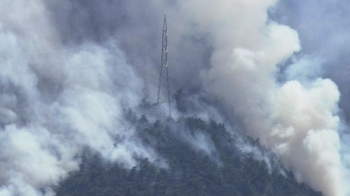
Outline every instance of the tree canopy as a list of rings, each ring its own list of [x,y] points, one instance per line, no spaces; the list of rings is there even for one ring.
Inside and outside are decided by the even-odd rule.
[[[134,168],[126,168],[119,163],[107,164],[98,155],[92,152],[83,154],[80,170],[73,173],[56,188],[57,196],[130,196],[134,195],[141,196],[184,196],[188,195],[195,196],[268,196],[321,196],[322,194],[311,189],[304,184],[295,181],[292,173],[287,171],[282,172],[278,167],[269,168],[265,161],[256,159],[252,154],[241,152],[237,146],[238,138],[227,131],[224,124],[217,123],[213,121],[207,122],[199,118],[184,117],[175,122],[172,120],[150,124],[145,116],[137,117],[129,111],[129,119],[137,128],[137,133],[144,145],[152,147],[168,165],[165,169],[151,162],[146,158],[136,158],[138,163]],[[199,134],[210,143],[210,151],[203,149],[192,144],[191,138],[196,138]],[[245,138],[249,143],[263,149],[256,140]],[[272,161],[272,165],[277,164]]]

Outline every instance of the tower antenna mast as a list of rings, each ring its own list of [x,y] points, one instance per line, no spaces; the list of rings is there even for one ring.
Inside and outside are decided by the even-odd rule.
[[[167,36],[168,38],[167,29],[167,23],[166,16],[165,14],[164,18],[162,34],[162,42],[161,61],[160,72],[158,90],[156,107],[157,105],[156,112],[156,118],[158,119],[162,116],[170,117],[171,115],[170,95],[170,91],[168,75],[168,43]]]

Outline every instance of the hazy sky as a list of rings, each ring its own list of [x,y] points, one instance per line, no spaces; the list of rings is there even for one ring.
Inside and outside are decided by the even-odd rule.
[[[194,92],[200,99],[196,100],[201,112],[206,111],[207,118],[224,116],[226,123],[235,124],[238,118],[244,126],[243,132],[259,141],[277,155],[286,168],[294,172],[296,180],[305,182],[314,189],[323,191],[328,196],[348,196],[350,152],[344,131],[347,127],[342,115],[342,110],[350,116],[348,81],[349,47],[349,25],[350,5],[344,0],[219,0],[127,0],[0,0],[0,117],[0,196],[30,195],[54,195],[51,188],[72,171],[77,170],[79,163],[74,157],[87,147],[98,153],[107,160],[124,163],[128,168],[136,164],[132,154],[147,157],[151,161],[159,158],[155,152],[139,143],[132,126],[123,119],[123,108],[136,108],[142,98],[155,101],[156,97],[161,51],[161,32],[164,13],[168,16],[169,56],[169,68],[172,94],[179,88]],[[115,146],[115,136],[126,138]]]

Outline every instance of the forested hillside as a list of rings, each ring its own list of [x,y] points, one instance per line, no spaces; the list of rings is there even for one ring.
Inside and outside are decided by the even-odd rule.
[[[226,130],[225,125],[212,121],[208,123],[198,118],[184,117],[177,121],[169,120],[163,123],[159,121],[150,124],[145,116],[138,117],[129,110],[128,115],[129,121],[137,127],[137,133],[145,145],[153,148],[166,166],[162,167],[156,163],[152,163],[147,159],[138,158],[138,166],[128,169],[120,164],[105,163],[98,155],[88,150],[81,156],[80,171],[74,172],[56,188],[57,196],[125,196],[129,195],[160,196],[168,195],[173,196],[226,196],[263,196],[318,196],[323,195],[310,189],[304,184],[298,184],[290,172],[279,170],[277,162],[271,161],[270,169],[265,161],[258,160],[250,153],[241,152],[238,143],[242,138],[231,134]],[[249,145],[259,147],[258,142],[248,138],[244,138]]]

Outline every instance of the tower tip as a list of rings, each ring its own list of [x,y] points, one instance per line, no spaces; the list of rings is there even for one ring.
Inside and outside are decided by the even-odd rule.
[[[167,30],[167,26],[166,15],[164,15],[163,28],[163,30]]]

